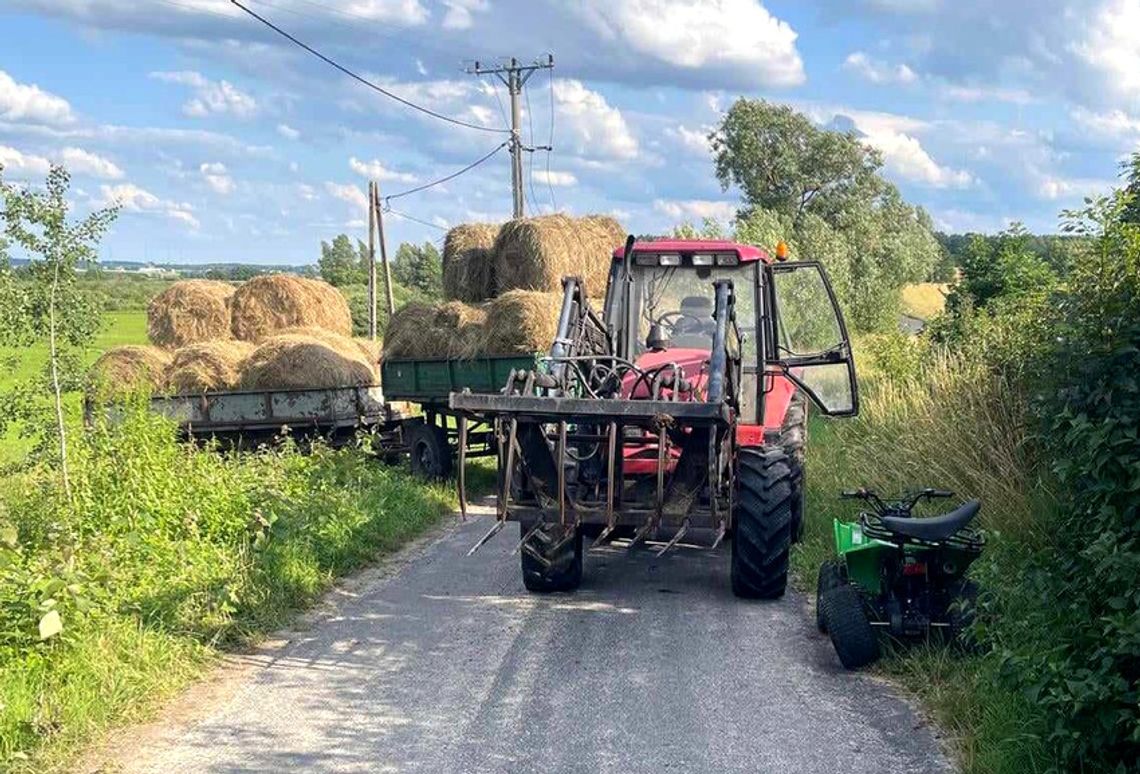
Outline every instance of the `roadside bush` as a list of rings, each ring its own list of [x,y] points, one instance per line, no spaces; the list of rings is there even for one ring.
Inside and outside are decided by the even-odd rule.
[[[192,678],[216,646],[238,643],[280,624],[288,613],[311,602],[333,579],[414,536],[450,508],[450,497],[444,490],[412,484],[405,474],[356,449],[335,451],[319,446],[304,456],[290,446],[237,456],[177,443],[173,425],[138,408],[116,427],[100,426],[77,438],[72,448],[72,495],[69,499],[50,469],[36,467],[5,480],[0,492],[0,756],[0,769],[43,769],[46,757],[64,756],[69,746],[110,723],[133,717]]]

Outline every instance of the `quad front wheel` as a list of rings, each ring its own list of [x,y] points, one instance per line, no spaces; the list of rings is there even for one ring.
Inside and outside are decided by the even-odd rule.
[[[583,534],[580,528],[548,525],[532,532],[533,525],[520,521],[520,538],[528,538],[520,550],[522,572],[524,585],[529,591],[543,593],[573,591],[580,585],[583,571]]]
[[[875,662],[879,657],[879,647],[876,635],[868,617],[859,591],[852,584],[846,583],[827,590],[818,601],[826,628],[841,663],[847,670],[855,670]]]
[[[817,629],[822,633],[826,633],[827,627],[823,616],[822,599],[825,593],[833,588],[843,585],[845,581],[842,568],[836,560],[832,559],[822,563],[820,567],[817,582],[816,609],[816,617]]]
[[[792,465],[787,452],[781,446],[741,448],[738,453],[737,468],[737,494],[731,552],[731,582],[733,591],[737,596],[746,598],[775,599],[783,596],[786,590],[789,554],[791,542],[794,488]]]

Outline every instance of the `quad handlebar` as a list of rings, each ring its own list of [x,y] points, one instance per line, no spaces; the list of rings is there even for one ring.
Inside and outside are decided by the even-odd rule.
[[[953,491],[928,488],[903,494],[897,498],[882,499],[875,491],[864,488],[853,490],[844,490],[841,494],[841,499],[859,499],[868,502],[881,515],[908,516],[917,503],[923,499],[949,498],[955,496]]]

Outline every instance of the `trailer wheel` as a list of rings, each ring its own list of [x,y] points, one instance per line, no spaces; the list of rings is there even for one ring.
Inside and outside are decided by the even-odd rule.
[[[535,532],[520,551],[522,573],[524,585],[528,591],[541,593],[576,591],[581,582],[583,571],[583,535],[581,529],[550,525]],[[528,534],[534,525],[520,521],[520,539]]]
[[[411,468],[414,475],[427,480],[439,480],[448,478],[452,473],[453,462],[446,432],[443,428],[425,424],[413,425],[408,434]]]
[[[828,590],[819,601],[830,638],[841,663],[847,670],[855,670],[875,662],[879,657],[878,641],[858,590],[850,584],[844,584]]]
[[[797,543],[802,540],[805,527],[806,499],[805,468],[805,453],[807,438],[807,412],[806,399],[802,391],[797,390],[790,401],[780,433],[778,442],[784,449],[788,456],[792,469],[792,477],[794,490],[792,504],[792,540]]]
[[[731,556],[731,582],[733,591],[737,596],[747,598],[775,599],[784,595],[786,589],[792,522],[793,474],[787,453],[779,446],[739,449],[737,463],[737,503],[734,516]]]
[[[842,569],[838,561],[831,559],[822,563],[819,570],[817,581],[816,610],[816,621],[818,630],[822,633],[826,633],[827,629],[822,610],[822,598],[826,592],[845,583]]]

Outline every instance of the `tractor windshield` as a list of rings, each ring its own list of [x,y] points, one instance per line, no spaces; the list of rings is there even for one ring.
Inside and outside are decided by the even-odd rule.
[[[755,306],[756,264],[746,264],[737,266],[635,266],[632,300],[637,321],[635,352],[640,353],[648,349],[652,333],[654,345],[662,349],[711,349],[715,329],[714,314],[714,281],[722,279],[732,280],[734,287],[737,324],[743,338],[745,362],[756,362],[756,317]]]

